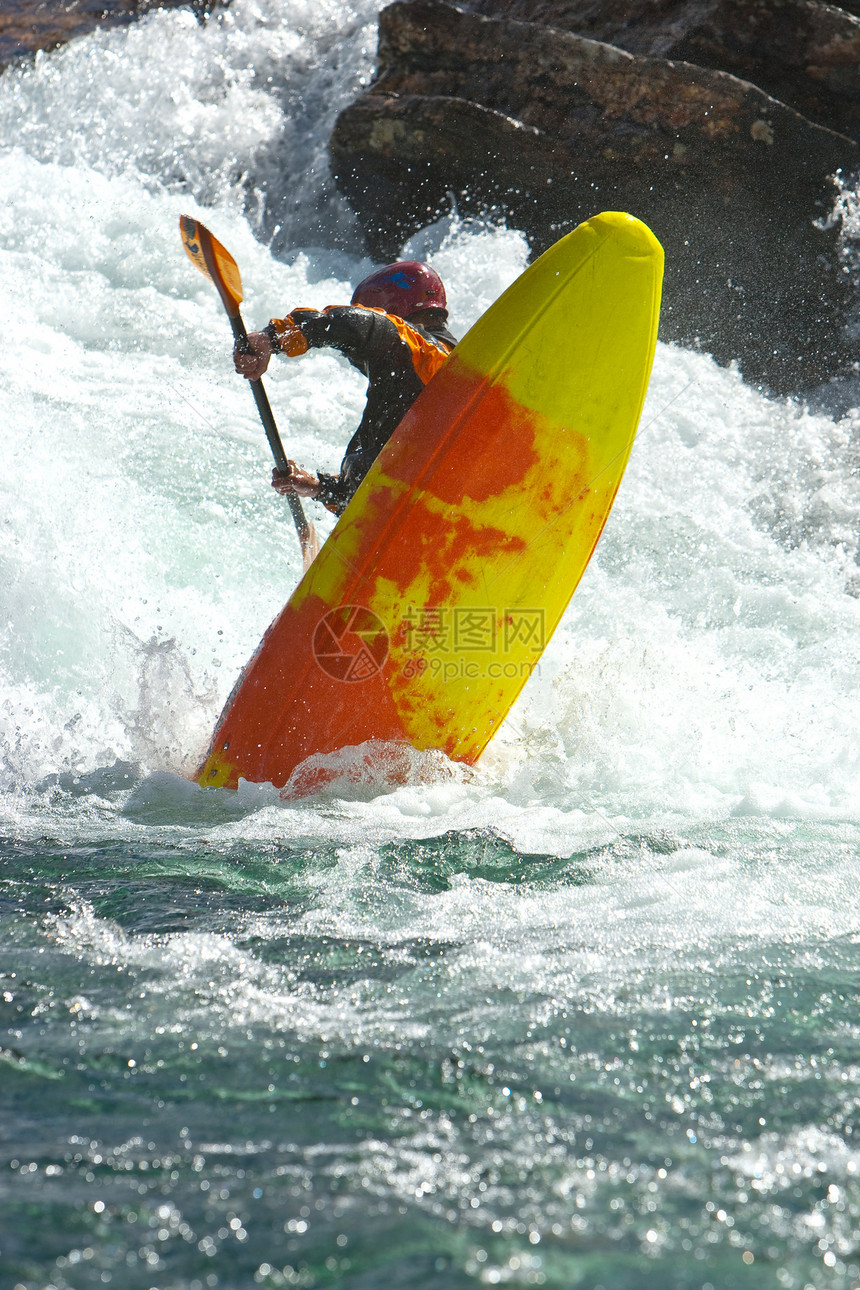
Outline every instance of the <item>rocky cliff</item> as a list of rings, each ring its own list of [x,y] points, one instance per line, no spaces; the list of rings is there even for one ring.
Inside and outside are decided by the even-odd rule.
[[[662,337],[700,346],[725,363],[737,358],[746,377],[783,392],[807,388],[849,368],[855,355],[844,328],[857,291],[838,246],[839,221],[831,217],[838,174],[848,178],[860,169],[860,17],[812,0],[481,0],[455,6],[443,0],[397,0],[380,15],[377,77],[366,93],[339,116],[330,144],[335,180],[361,218],[370,251],[380,260],[396,256],[405,238],[456,204],[461,212],[490,212],[525,230],[536,252],[598,209],[627,209],[651,225],[668,253]]]

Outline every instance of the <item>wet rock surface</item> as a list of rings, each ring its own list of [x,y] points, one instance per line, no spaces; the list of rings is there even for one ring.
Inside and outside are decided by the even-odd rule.
[[[839,223],[830,217],[836,190],[833,176],[860,168],[860,64],[857,57],[860,18],[831,6],[807,4],[646,3],[578,4],[571,0],[476,0],[467,8],[438,0],[399,0],[381,13],[377,77],[366,93],[340,115],[331,140],[332,170],[364,226],[369,249],[379,260],[395,256],[406,238],[455,204],[462,213],[491,211],[526,230],[536,253],[598,209],[627,209],[651,225],[668,253],[662,336],[702,346],[725,363],[737,358],[746,377],[780,391],[805,389],[850,368],[854,355],[843,325],[855,299],[855,287],[838,250]],[[748,68],[768,80],[769,89],[737,74]],[[774,96],[789,89],[805,110]],[[797,48],[803,20],[806,46]]]
[[[2,0],[0,7],[0,67],[29,58],[38,51],[52,49],[76,36],[84,35],[98,26],[108,26],[131,22],[154,8],[190,8],[201,15],[214,8],[214,0],[101,0]]]

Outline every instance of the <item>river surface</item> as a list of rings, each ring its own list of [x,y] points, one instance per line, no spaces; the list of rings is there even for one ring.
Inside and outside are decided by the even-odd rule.
[[[176,9],[82,39],[0,77],[0,423],[0,1017],[0,1284],[4,1290],[249,1290],[252,1286],[398,1290],[544,1286],[567,1290],[843,1290],[860,1285],[860,1027],[860,659],[860,396],[843,388],[840,409],[770,400],[703,355],[660,344],[637,444],[608,527],[563,623],[502,731],[474,770],[416,755],[409,780],[394,787],[349,752],[324,796],[288,803],[268,786],[204,792],[189,781],[237,674],[298,580],[301,562],[288,510],[268,486],[271,462],[247,387],[231,370],[229,329],[214,292],[181,252],[179,213],[202,217],[241,264],[250,326],[297,305],[339,303],[371,265],[326,175],[325,144],[335,114],[373,70],[376,2],[240,0],[208,22]],[[266,382],[289,454],[332,471],[363,406],[363,382],[335,355],[280,362]],[[527,263],[519,231],[450,217],[411,243],[449,282],[453,329],[461,334]]]

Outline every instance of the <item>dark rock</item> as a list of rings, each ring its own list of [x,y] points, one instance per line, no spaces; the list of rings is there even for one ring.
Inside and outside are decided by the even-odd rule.
[[[860,0],[847,0],[839,7],[816,0],[614,0],[611,4],[574,0],[466,0],[462,7],[493,17],[506,17],[551,26],[614,45],[635,54],[690,62],[709,69],[725,71],[749,81],[817,123],[860,140]]]
[[[700,345],[724,363],[737,358],[746,377],[784,391],[814,385],[846,367],[851,358],[844,339],[843,318],[854,292],[837,256],[837,226],[826,226],[834,195],[833,174],[860,166],[860,147],[853,139],[813,122],[749,82],[722,71],[624,49],[555,27],[465,11],[439,0],[399,0],[381,14],[378,76],[368,93],[340,114],[331,139],[331,155],[337,182],[359,215],[372,254],[381,260],[396,256],[404,240],[456,202],[461,211],[494,211],[527,233],[537,253],[581,220],[602,209],[627,209],[650,224],[668,252],[662,337]],[[571,23],[587,8],[593,30],[606,6],[530,0],[528,10],[566,11]],[[660,5],[631,2],[627,7],[653,19],[649,31],[627,32],[627,40],[656,44]],[[717,4],[693,4],[686,9],[711,13]],[[617,23],[624,6],[611,5]]]
[[[215,7],[216,0],[3,0],[0,15],[0,68],[29,57],[39,51],[56,47],[99,26],[108,26],[132,22],[151,9],[187,7],[202,16]]]

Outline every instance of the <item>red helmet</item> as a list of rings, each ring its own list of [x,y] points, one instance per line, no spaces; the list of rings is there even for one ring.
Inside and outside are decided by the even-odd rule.
[[[361,281],[353,292],[351,304],[380,309],[405,319],[420,309],[431,308],[445,309],[447,305],[445,289],[441,279],[433,269],[426,264],[413,260],[392,263],[374,272]]]

